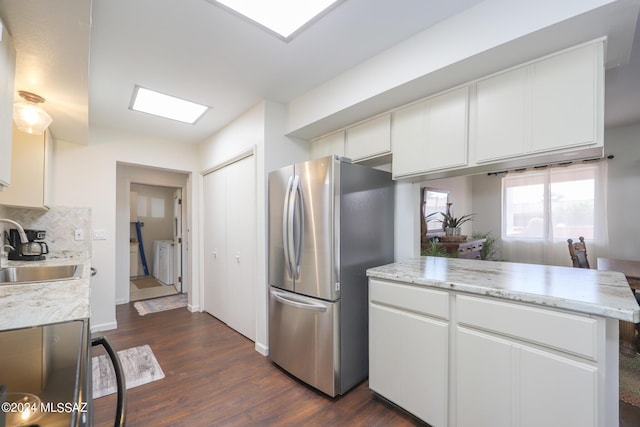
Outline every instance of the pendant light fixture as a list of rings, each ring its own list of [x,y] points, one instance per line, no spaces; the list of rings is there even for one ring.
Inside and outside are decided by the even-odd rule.
[[[13,117],[16,125],[18,129],[24,132],[37,135],[42,135],[51,123],[52,119],[50,115],[37,104],[43,103],[46,99],[36,94],[25,91],[18,91],[18,93],[24,100],[14,104]]]

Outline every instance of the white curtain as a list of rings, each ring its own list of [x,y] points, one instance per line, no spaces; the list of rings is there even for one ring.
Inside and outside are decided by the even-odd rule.
[[[580,236],[585,236],[588,258],[591,268],[596,268],[597,257],[606,257],[608,252],[607,199],[607,161],[600,161],[589,164],[560,167],[552,167],[542,170],[507,174],[502,179],[502,258],[507,261],[564,266],[572,266],[568,248],[567,238],[577,241]]]

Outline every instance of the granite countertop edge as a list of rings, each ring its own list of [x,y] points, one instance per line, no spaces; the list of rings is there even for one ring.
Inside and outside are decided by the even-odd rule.
[[[81,278],[77,279],[7,285],[0,286],[0,331],[38,326],[49,324],[90,318],[90,291],[91,257],[84,251],[65,251],[48,255],[48,259],[41,261],[6,261],[1,267],[21,266],[81,264],[83,269]]]
[[[509,266],[518,264],[501,262],[427,257],[420,257],[368,269],[366,273],[368,277],[451,291],[457,291],[482,296],[531,304],[553,309],[562,309],[592,315],[596,315],[634,323],[640,322],[640,309],[622,273],[575,269],[566,267],[539,266],[529,264],[519,264],[525,268],[534,271],[538,268],[544,272],[545,278],[554,273],[563,275],[572,274],[593,279],[588,298],[568,292],[566,296],[562,295],[563,289],[553,290],[556,294],[531,291],[525,288],[510,287],[507,283],[512,276]],[[453,280],[449,277],[435,277],[443,274],[442,268],[452,268],[454,277],[460,266],[468,269],[476,283],[472,284],[457,278]],[[429,271],[429,265],[438,267],[436,272]],[[494,263],[485,265],[486,272],[482,271],[483,263]],[[548,283],[540,288],[550,289]],[[580,282],[569,286],[582,286]]]

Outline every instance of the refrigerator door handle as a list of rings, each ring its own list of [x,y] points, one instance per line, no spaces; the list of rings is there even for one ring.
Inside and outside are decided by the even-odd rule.
[[[294,271],[296,280],[300,279],[300,271],[303,248],[304,228],[304,215],[302,195],[302,190],[300,184],[300,177],[296,175],[293,182],[292,192],[294,193],[293,200],[293,206],[291,211],[293,214],[292,218],[294,223],[293,226],[294,233],[292,233],[294,242],[294,247],[295,263],[292,267]]]
[[[293,176],[290,176],[288,181],[287,188],[285,192],[283,211],[283,223],[282,227],[283,237],[283,244],[285,261],[290,278],[294,279],[293,269],[291,259],[291,248],[289,245],[290,238],[289,236],[291,219],[289,215],[291,202],[291,195],[293,184]]]
[[[323,305],[319,304],[308,303],[297,301],[292,300],[288,298],[282,294],[276,291],[272,290],[272,293],[275,299],[284,304],[303,309],[312,311],[321,312],[327,312],[327,307]]]

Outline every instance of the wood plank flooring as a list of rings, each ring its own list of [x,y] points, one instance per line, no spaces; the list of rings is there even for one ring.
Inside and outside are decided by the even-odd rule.
[[[147,344],[151,347],[165,374],[164,379],[128,390],[127,426],[293,426],[407,426],[424,425],[416,419],[373,394],[365,381],[344,396],[332,399],[304,385],[271,363],[269,359],[256,352],[253,343],[208,314],[190,312],[185,308],[139,316],[131,303],[117,306],[118,330],[104,332],[116,350]],[[114,394],[94,400],[94,426],[113,426],[116,400]],[[94,350],[99,355],[103,350]]]
[[[150,345],[165,374],[164,379],[128,390],[127,426],[380,426],[411,426],[424,425],[420,421],[373,394],[365,381],[344,396],[332,399],[310,388],[288,375],[254,350],[255,344],[206,313],[191,313],[185,308],[139,316],[131,303],[117,306],[118,330],[104,332],[116,350],[120,350],[146,344]],[[116,400],[114,394],[94,400],[94,425],[98,427],[113,425]],[[620,427],[640,427],[640,408],[620,403]],[[94,349],[94,356],[102,351]]]

